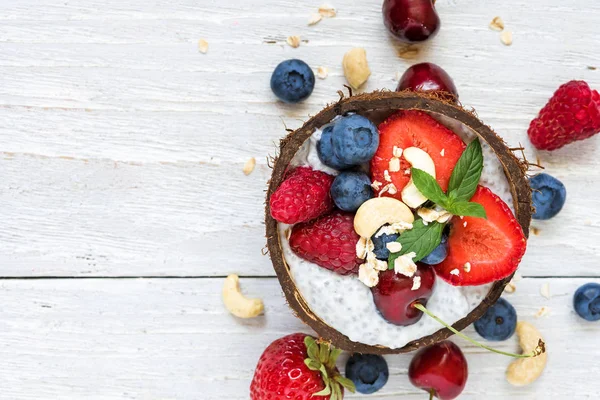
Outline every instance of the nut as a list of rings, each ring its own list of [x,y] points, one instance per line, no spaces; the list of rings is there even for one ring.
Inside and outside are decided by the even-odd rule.
[[[318,10],[319,14],[324,17],[331,18],[335,17],[336,15],[336,11],[334,7],[330,5],[325,4],[321,6],[320,6]]]
[[[400,222],[413,224],[414,217],[410,209],[402,202],[394,198],[388,197],[376,197],[368,200],[361,205],[357,211],[354,220],[354,230],[362,237],[371,238],[384,224],[391,224]]]
[[[511,385],[520,386],[525,386],[535,381],[542,373],[546,365],[547,359],[547,355],[543,341],[540,332],[534,326],[527,322],[521,321],[517,323],[516,332],[519,338],[519,343],[523,353],[532,353],[534,350],[540,352],[545,351],[535,357],[517,359],[510,364],[506,371],[506,378]]]
[[[390,172],[396,172],[400,171],[400,159],[396,157],[392,157],[389,162],[388,165],[389,163],[388,167]]]
[[[247,175],[251,174],[255,167],[256,163],[256,161],[254,157],[250,157],[246,162],[243,168],[243,172],[246,176]]]
[[[353,48],[344,55],[342,64],[345,76],[349,84],[356,90],[366,82],[371,73],[368,64],[366,56],[366,52],[364,48]]]
[[[246,297],[240,292],[239,281],[239,277],[233,273],[226,278],[223,287],[222,294],[223,302],[230,313],[241,318],[253,318],[264,312],[264,305],[262,299],[250,299]]]
[[[502,19],[498,16],[497,16],[493,18],[489,25],[490,29],[497,31],[503,31],[504,27],[504,23]]]
[[[371,264],[367,263],[360,265],[358,273],[358,279],[368,287],[373,287],[377,285],[379,281],[378,273]]]
[[[536,313],[534,316],[537,318],[543,317],[549,314],[550,310],[550,308],[546,306],[542,306]]]
[[[317,77],[320,79],[326,79],[328,75],[328,68],[323,66],[319,66],[317,70]]]
[[[317,24],[322,19],[322,15],[320,14],[313,14],[308,21],[308,25],[311,26]]]
[[[198,44],[198,48],[201,53],[206,54],[208,50],[209,45],[207,41],[203,39],[199,39]]]
[[[416,253],[412,252],[405,254],[398,257],[394,260],[394,272],[397,274],[401,274],[408,277],[413,277],[417,270],[417,266],[413,260],[416,256]]]
[[[293,48],[296,48],[300,46],[301,38],[298,36],[289,36],[286,40],[287,44]]]
[[[422,170],[435,178],[436,176],[435,169],[435,165],[432,159],[427,152],[417,147],[411,147],[403,150],[403,157],[410,163],[412,167]],[[409,207],[416,208],[426,202],[427,198],[423,195],[422,195],[413,182],[411,178],[407,185],[406,185],[402,191],[402,199]]]
[[[390,242],[389,241],[386,245],[387,250],[388,250],[392,253],[396,253],[401,251],[402,250],[402,246],[401,243],[394,241]]]
[[[419,52],[419,48],[410,46],[406,47],[399,48],[397,53],[399,57],[406,59],[414,59],[418,56]]]
[[[508,31],[503,31],[500,36],[501,41],[504,45],[509,46],[511,45],[513,40],[512,37],[512,32]]]

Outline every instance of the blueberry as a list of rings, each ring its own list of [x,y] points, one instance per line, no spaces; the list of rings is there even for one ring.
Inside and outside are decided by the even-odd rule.
[[[375,153],[379,145],[379,134],[376,126],[366,118],[357,114],[342,117],[335,123],[332,134],[332,141],[334,154],[338,157],[341,162],[350,165],[357,165],[369,162]]]
[[[371,187],[371,183],[369,177],[365,173],[359,172],[341,172],[334,180],[330,190],[331,195],[336,206],[343,211],[354,212],[366,201],[373,197],[373,191]]]
[[[578,288],[574,295],[573,303],[575,310],[579,316],[589,321],[595,321],[600,320],[600,284],[596,283],[587,283]]]
[[[280,100],[290,103],[296,103],[309,97],[313,90],[315,83],[315,77],[311,68],[303,61],[296,59],[290,59],[282,62],[276,67],[271,77],[270,85],[273,92]]]
[[[346,377],[354,382],[357,391],[364,394],[370,394],[375,392],[382,388],[387,382],[389,375],[388,367],[384,358],[378,355],[364,354],[359,354],[355,353],[349,358],[346,365],[345,372]]]
[[[550,219],[559,213],[565,204],[566,196],[566,189],[562,182],[550,175],[542,173],[531,178],[530,178],[529,182],[532,189],[532,196],[533,204],[536,210],[532,217],[535,219],[544,220]]]
[[[495,304],[491,306],[481,318],[474,323],[474,327],[478,334],[487,340],[496,341],[500,341],[508,339],[514,334],[517,320],[517,315],[515,309],[509,302],[502,298],[500,298]]]
[[[383,234],[378,237],[374,236],[373,235],[372,239],[374,246],[374,252],[377,259],[384,260],[388,260],[390,253],[386,246],[388,243],[393,242],[397,240],[399,236],[398,234]]]
[[[423,263],[430,265],[436,265],[444,261],[447,256],[448,248],[447,240],[448,238],[447,234],[443,233],[440,244],[429,254],[427,256],[420,260]]]
[[[317,144],[317,152],[320,160],[326,165],[337,170],[342,170],[347,168],[350,166],[341,162],[338,158],[333,152],[332,137],[333,125],[329,125],[324,128],[322,132],[321,137]]]

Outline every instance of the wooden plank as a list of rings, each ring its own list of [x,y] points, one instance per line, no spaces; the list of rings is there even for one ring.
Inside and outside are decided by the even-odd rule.
[[[220,299],[221,279],[55,279],[51,280],[4,280],[0,282],[0,368],[4,384],[0,398],[13,399],[63,398],[142,399],[246,399],[255,364],[263,349],[274,339],[296,331],[309,332],[287,307],[276,279],[242,279],[241,284],[246,294],[263,296],[266,306],[265,316],[250,320],[239,320],[227,313]],[[504,379],[504,371],[510,359],[480,350],[460,339],[456,340],[465,352],[470,368],[470,377],[462,399],[504,399],[508,397],[553,399],[582,398],[596,393],[596,388],[589,384],[589,377],[600,372],[592,348],[597,341],[597,326],[579,319],[571,308],[572,293],[585,279],[525,279],[518,284],[516,293],[505,297],[515,305],[520,319],[534,323],[545,336],[549,350],[549,363],[543,378],[528,388],[512,388]],[[391,375],[388,384],[372,399],[395,398],[422,399],[423,393],[411,387],[406,376],[411,355],[387,356]],[[518,351],[515,337],[496,345],[503,350]],[[537,319],[533,316],[541,306],[551,307],[550,315]],[[549,283],[551,298],[546,300],[539,292],[543,283]],[[470,327],[467,332],[474,337],[479,338]]]
[[[248,177],[241,172],[245,158],[240,157],[233,163],[221,161],[137,162],[119,162],[108,159],[72,159],[61,157],[41,157],[36,155],[4,153],[0,158],[0,169],[3,173],[0,195],[0,267],[0,276],[221,276],[234,272],[245,275],[274,276],[269,258],[260,253],[265,244],[263,220],[264,188],[270,172],[265,160],[259,160],[255,171]],[[567,184],[570,199],[578,199],[577,204],[569,203],[558,217],[550,221],[534,221],[540,236],[533,235],[529,242],[529,249],[520,270],[523,275],[548,276],[599,276],[595,257],[598,253],[598,215],[595,198],[588,195],[588,190],[599,177],[598,172],[562,168],[558,176]],[[580,216],[580,209],[590,210],[587,217]],[[560,254],[570,261],[566,265]]]

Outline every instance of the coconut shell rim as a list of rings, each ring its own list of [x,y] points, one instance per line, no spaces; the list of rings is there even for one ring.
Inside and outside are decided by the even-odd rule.
[[[496,154],[502,165],[510,187],[513,198],[516,218],[528,239],[532,212],[531,191],[526,175],[528,167],[526,160],[519,160],[501,138],[488,126],[481,122],[473,110],[466,110],[461,105],[450,102],[442,95],[429,93],[378,91],[346,97],[339,91],[340,100],[327,106],[296,130],[291,132],[280,142],[279,155],[271,160],[273,169],[266,196],[265,219],[268,252],[278,279],[288,303],[298,318],[308,325],[322,338],[338,348],[352,352],[376,354],[390,354],[407,353],[444,340],[453,335],[449,329],[442,328],[432,334],[414,340],[399,348],[391,348],[380,345],[370,345],[353,341],[323,321],[313,313],[297,288],[282,253],[277,223],[271,216],[269,202],[271,195],[283,180],[285,172],[290,162],[300,147],[317,129],[330,122],[334,117],[351,112],[366,112],[383,109],[390,110],[417,110],[435,113],[455,119],[471,129],[482,140],[488,143]],[[481,303],[465,316],[451,326],[460,331],[481,317],[489,307],[496,302],[513,275],[496,282]]]

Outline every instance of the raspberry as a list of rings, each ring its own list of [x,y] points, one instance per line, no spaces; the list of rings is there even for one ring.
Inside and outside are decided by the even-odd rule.
[[[337,210],[332,213],[310,222],[294,226],[289,241],[292,251],[301,258],[342,275],[357,273],[359,265],[363,262],[356,255],[356,244],[360,238],[354,229],[354,214]]]
[[[586,82],[573,80],[560,86],[546,105],[529,125],[528,134],[533,145],[540,150],[554,150],[572,142],[589,138],[600,131],[600,96],[596,90],[591,90]]]
[[[289,175],[275,191],[270,198],[270,208],[271,216],[276,220],[283,223],[292,224],[309,221],[326,213],[333,209],[333,202],[330,193],[330,188],[333,182],[334,177],[323,172],[315,170],[309,167],[298,167],[292,171]]]

